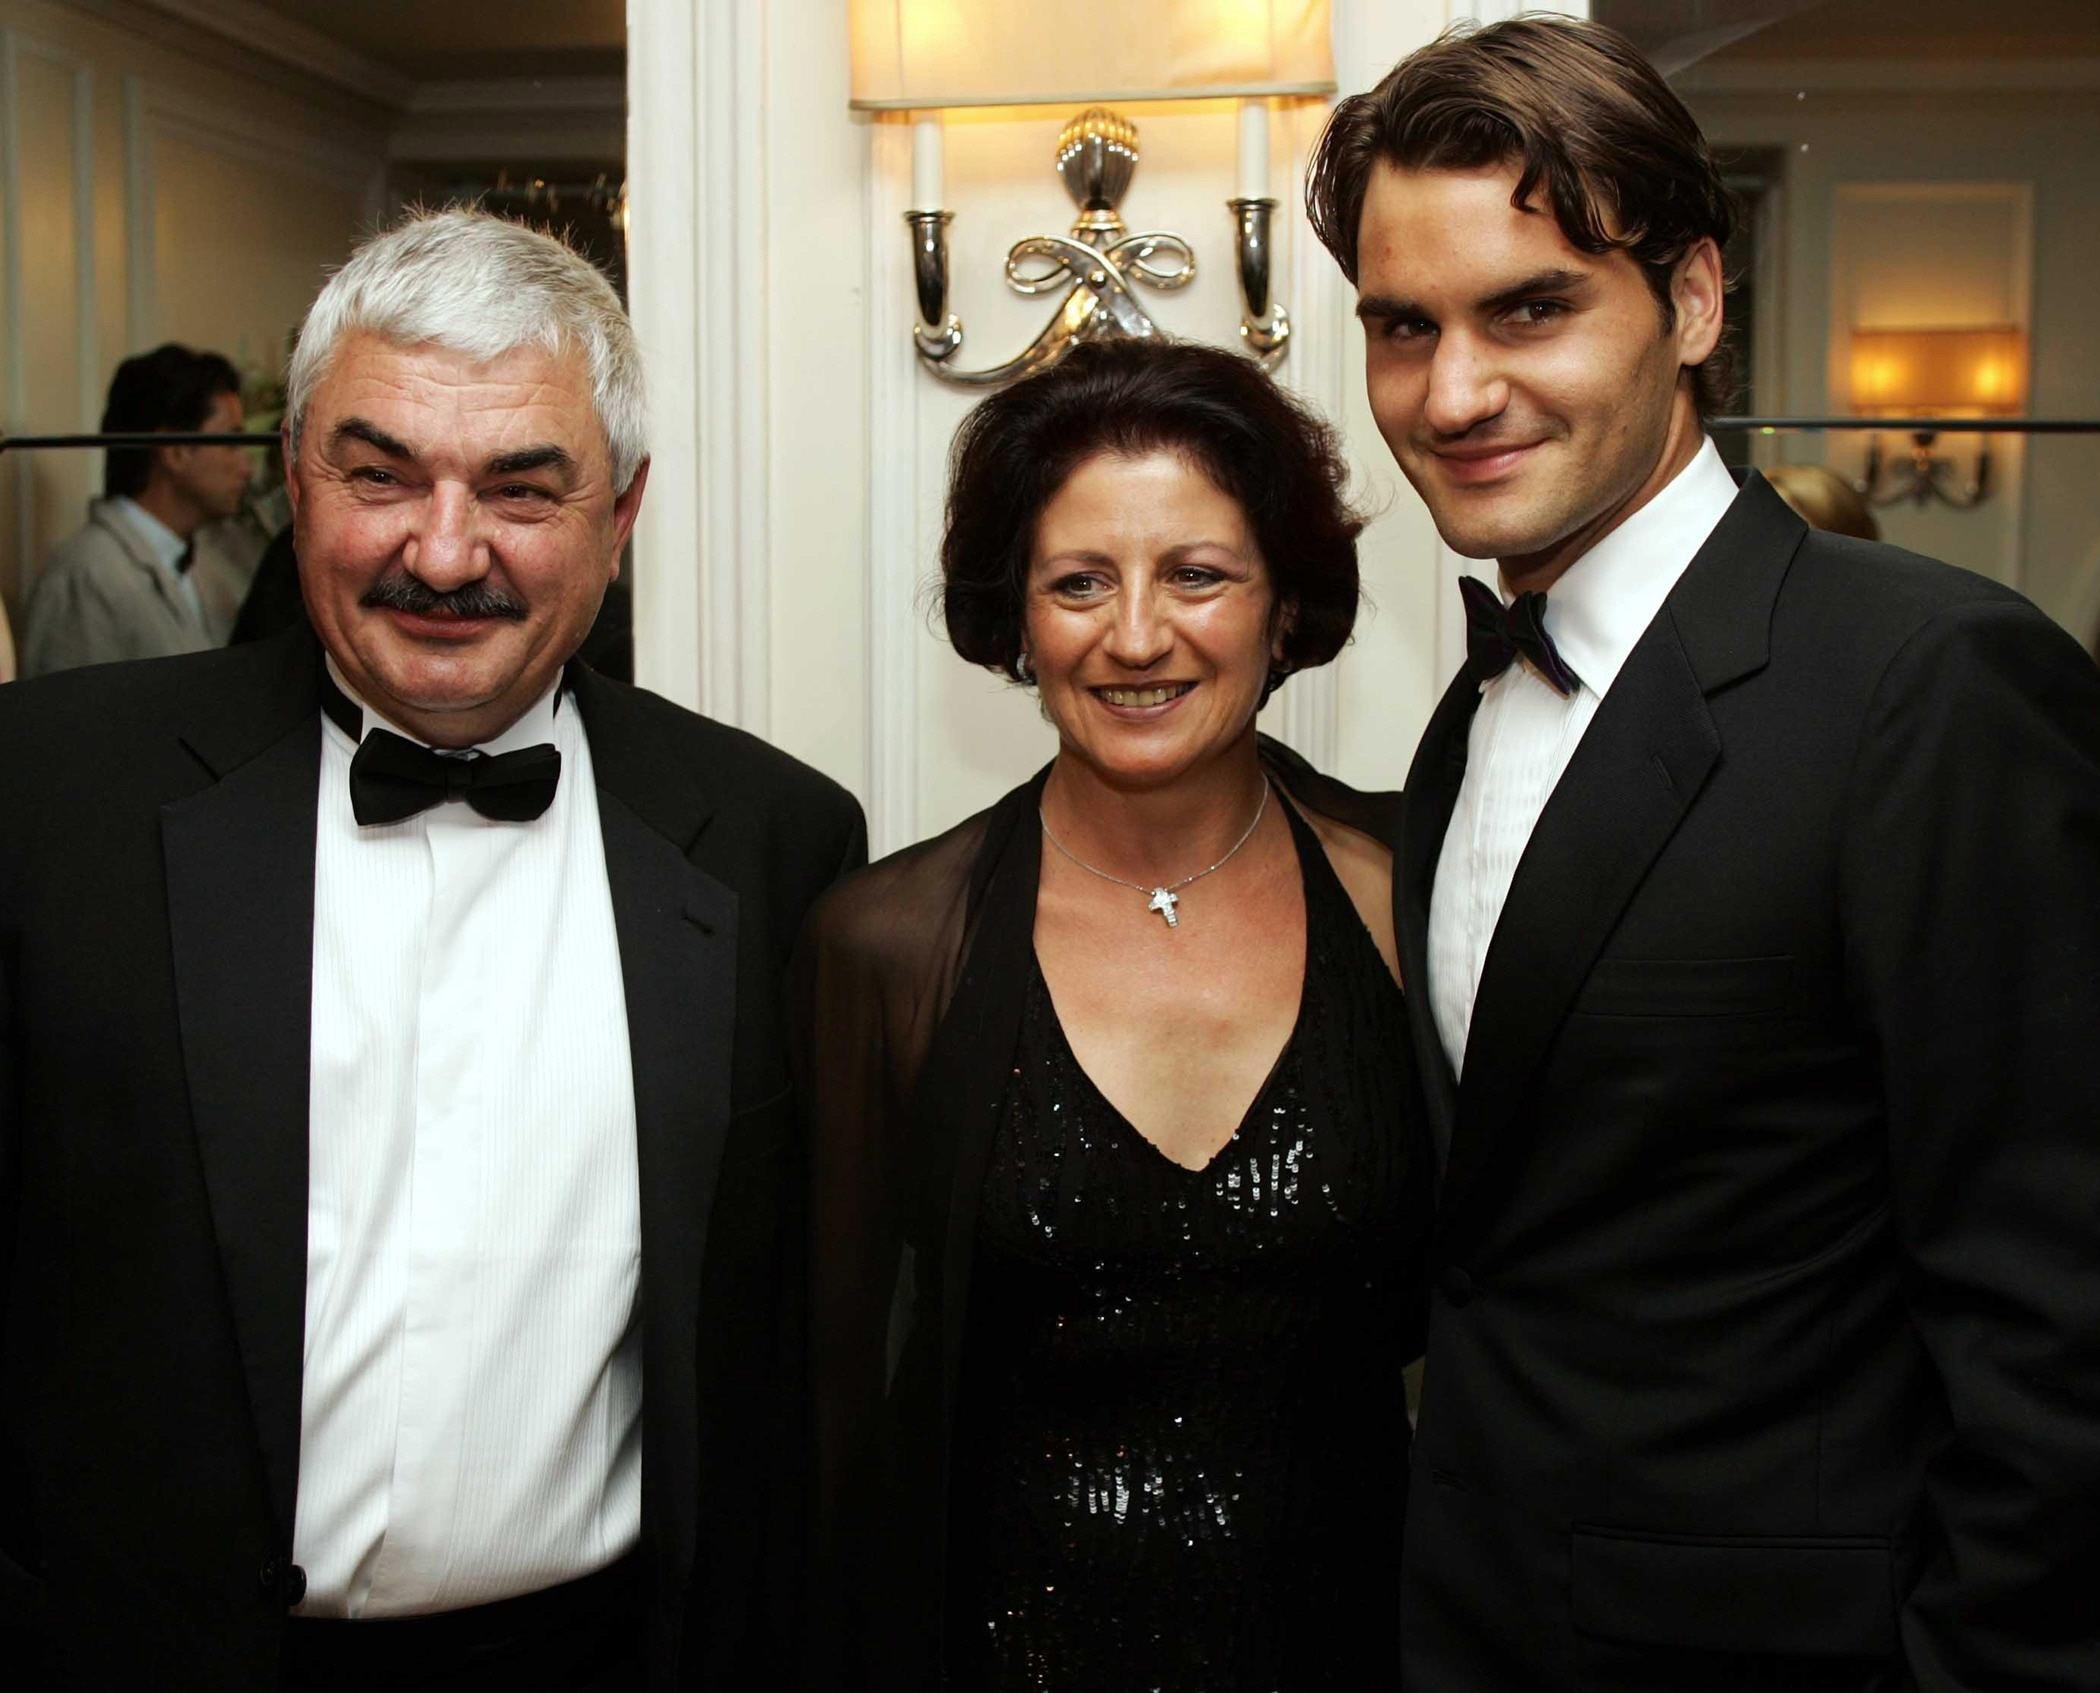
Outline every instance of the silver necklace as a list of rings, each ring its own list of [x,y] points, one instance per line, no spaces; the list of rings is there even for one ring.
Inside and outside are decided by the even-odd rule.
[[[1191,875],[1171,884],[1150,887],[1114,875],[1086,862],[1064,845],[1051,830],[1039,807],[1039,819],[1043,835],[1057,851],[1080,868],[1100,878],[1149,896],[1148,912],[1158,912],[1170,929],[1178,927],[1178,891],[1220,869],[1245,846],[1262,821],[1270,791],[1270,785],[1265,778],[1261,799],[1253,819],[1243,833],[1219,860]]]

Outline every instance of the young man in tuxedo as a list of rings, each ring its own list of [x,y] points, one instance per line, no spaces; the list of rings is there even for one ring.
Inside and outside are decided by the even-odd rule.
[[[91,670],[7,688],[0,705],[0,1142],[5,1148],[4,1365],[0,1365],[0,1617],[37,1685],[235,1689],[766,1686],[766,1622],[782,1610],[770,1526],[789,1519],[768,1454],[791,1447],[782,1282],[798,1246],[780,974],[808,904],[865,853],[859,807],[832,783],[759,742],[569,662],[615,573],[647,483],[639,352],[610,285],[560,242],[475,212],[416,217],[365,245],[316,299],[291,366],[286,447],[309,629],[217,653]]]
[[[1470,661],[1436,710],[1410,773],[1395,911],[1440,1173],[1427,1362],[1406,1533],[1402,1622],[1409,1683],[1438,1692],[2100,1688],[2100,1065],[2100,675],[2073,642],[2013,592],[1896,549],[1812,533],[1754,473],[1735,483],[1701,425],[1720,398],[1726,190],[1690,113],[1621,37],[1591,25],[1533,17],[1439,40],[1337,111],[1308,190],[1315,226],[1359,289],[1372,409],[1391,450],[1454,550],[1496,564],[1501,590],[1469,583]]]

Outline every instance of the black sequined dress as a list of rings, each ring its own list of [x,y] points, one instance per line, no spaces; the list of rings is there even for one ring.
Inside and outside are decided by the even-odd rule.
[[[1290,813],[1306,893],[1307,965],[1297,1024],[1229,1144],[1200,1172],[1179,1167],[1142,1138],[1087,1079],[1066,1040],[1038,967],[1028,988],[1020,1044],[987,1174],[979,1223],[952,1496],[947,1685],[957,1693],[1057,1690],[1061,1693],[1246,1693],[1391,1687],[1397,1677],[1399,1536],[1408,1433],[1400,1374],[1407,1265],[1421,1246],[1405,1190],[1416,1174],[1408,1037],[1400,995],[1311,829]]]

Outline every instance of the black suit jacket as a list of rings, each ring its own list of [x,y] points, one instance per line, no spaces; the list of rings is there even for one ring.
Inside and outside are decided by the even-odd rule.
[[[193,658],[84,671],[0,691],[0,1134],[5,1156],[5,1329],[0,1394],[0,1613],[52,1655],[51,1679],[94,1686],[274,1687],[297,1493],[307,1212],[307,1106],[317,768],[319,649],[306,631]],[[576,667],[570,682],[591,740],[632,1047],[641,1193],[644,1391],[643,1536],[653,1684],[753,1685],[765,1620],[782,1598],[767,1587],[775,1451],[785,1450],[783,1386],[792,1343],[781,1324],[795,1147],[782,1014],[782,970],[807,905],[866,852],[858,806],[833,784],[756,740]]]
[[[1411,1685],[1441,1693],[1515,1689],[2100,1688],[2100,706],[2100,675],[2073,643],[2016,594],[1897,550],[1811,532],[1753,475],[1626,662],[1538,821],[1484,964],[1461,1082],[1443,1056],[1425,991],[1410,995],[1417,1049],[1448,1154],[1433,1253],[1430,1334],[1406,1538],[1404,1633]],[[1463,769],[1477,688],[1461,676],[1434,715],[1410,777],[1395,902],[1407,980],[1424,984],[1431,882]]]

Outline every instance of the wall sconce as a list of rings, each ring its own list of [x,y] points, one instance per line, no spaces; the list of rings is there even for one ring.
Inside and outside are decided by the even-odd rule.
[[[2018,415],[2023,403],[2027,356],[2024,331],[2014,326],[1853,331],[1850,343],[1852,409],[1860,415],[1943,419]],[[1970,509],[1989,495],[1989,435],[1982,435],[1972,480],[1962,489],[1948,486],[1954,462],[1933,453],[1937,430],[1914,429],[1908,458],[1885,489],[1879,435],[1871,436],[1860,492],[1874,504],[1885,505],[1907,498],[1921,506],[1936,499],[1958,509]]]
[[[947,383],[973,387],[1000,385],[1056,364],[1074,345],[1094,338],[1160,334],[1137,290],[1173,291],[1195,277],[1196,253],[1185,237],[1163,230],[1129,232],[1120,210],[1140,158],[1137,127],[1105,102],[1240,98],[1238,193],[1225,203],[1234,220],[1243,343],[1271,368],[1288,349],[1289,316],[1271,297],[1271,218],[1278,202],[1268,194],[1269,100],[1320,97],[1334,91],[1327,0],[1066,0],[1054,6],[984,0],[852,0],[853,107],[914,113],[912,209],[908,211],[919,319],[912,332],[921,365]],[[948,305],[948,227],[955,214],[943,205],[941,110],[961,106],[1088,105],[1062,130],[1052,162],[1078,212],[1068,235],[1029,235],[1013,243],[1004,265],[1008,284],[1025,297],[1062,291],[1055,311],[1030,346],[1000,365],[965,371],[955,361],[965,332]]]

